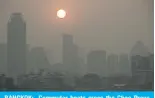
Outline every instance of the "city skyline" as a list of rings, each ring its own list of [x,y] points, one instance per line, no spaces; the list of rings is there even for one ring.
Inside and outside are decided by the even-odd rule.
[[[128,54],[120,53],[122,54],[107,54],[107,50],[92,50],[86,55],[85,59],[82,58],[78,55],[80,55],[79,48],[81,46],[76,45],[76,43],[73,35],[64,33],[62,36],[62,49],[63,61],[61,66],[61,62],[54,64],[59,66],[57,70],[61,70],[63,72],[68,72],[74,74],[79,74],[85,70],[84,74],[87,73],[94,73],[105,77],[110,76],[125,75],[129,76],[133,73],[133,69],[138,70],[136,68],[137,64],[143,68],[147,68],[150,69],[152,65],[151,66],[152,62],[150,62],[151,57],[152,53],[150,53],[145,45],[141,41],[137,41],[131,50],[132,51]],[[47,57],[47,53],[44,51],[44,47],[35,47],[31,49],[29,49],[29,45],[27,44],[26,37],[27,32],[26,26],[26,22],[23,18],[23,17],[22,13],[12,13],[8,22],[7,33],[8,33],[7,42],[7,47],[3,43],[1,49],[1,54],[4,50],[3,57],[0,58],[4,60],[2,64],[5,64],[2,66],[7,66],[7,72],[2,72],[9,74],[7,75],[13,77],[15,76],[32,72],[36,70],[45,69],[46,71],[50,71],[54,66],[51,65],[54,65],[49,62],[50,61]],[[7,48],[7,58],[6,63],[5,60],[5,52],[4,48]],[[88,61],[84,63],[80,63],[82,59]],[[20,69],[20,71],[15,71],[16,67]],[[136,58],[134,62],[134,59],[131,58]],[[146,66],[148,63],[149,65],[150,66]],[[142,60],[143,61],[138,61],[138,60]],[[130,64],[129,62],[131,62],[131,66]],[[110,71],[113,70],[113,72]]]
[[[153,91],[154,81],[154,31],[154,23],[153,0],[0,0],[0,91],[104,91]],[[116,97],[124,97],[120,95]],[[113,96],[105,96],[108,97],[115,97]]]
[[[133,56],[137,59],[136,57],[143,58],[144,58],[144,64],[141,63],[143,67],[145,66],[149,68],[154,65],[152,65],[146,66],[145,60],[149,60],[148,56],[149,57],[151,57],[150,59],[152,59],[152,57],[151,56],[155,54],[149,54],[149,51],[147,55],[140,54],[138,53],[142,53],[146,54],[147,51],[143,52],[145,51],[140,52],[140,51],[134,52],[139,54],[112,54],[114,53],[108,54],[107,55],[105,50],[96,50],[90,51],[86,56],[86,60],[88,61],[81,63],[83,64],[81,67],[80,62],[77,61],[76,60],[80,59],[85,60],[82,58],[77,58],[78,57],[79,52],[78,52],[73,55],[71,55],[72,60],[73,59],[77,62],[72,62],[70,58],[69,60],[68,58],[67,63],[59,62],[60,63],[51,64],[49,63],[49,59],[47,59],[47,53],[45,53],[44,48],[45,47],[35,47],[28,50],[27,51],[27,57],[26,70],[25,68],[26,73],[34,72],[40,69],[44,69],[47,71],[53,71],[60,70],[56,72],[65,72],[70,70],[76,68],[76,74],[83,73],[83,74],[90,73],[95,73],[92,71],[90,71],[90,65],[95,68],[91,69],[93,70],[97,69],[95,72],[96,74],[99,73],[101,74],[103,69],[104,71],[105,69],[104,76],[110,76],[125,75],[130,76],[132,73],[132,64],[130,63],[128,63],[132,61],[131,57]],[[1,73],[5,73],[7,74],[6,67],[8,66],[6,62],[6,54],[5,49],[7,48],[6,45],[7,44],[0,44],[1,45],[0,49],[3,56],[3,57],[0,58],[4,60],[3,62],[1,61],[0,63],[5,65],[1,66],[1,68],[6,70],[1,71]],[[73,41],[73,37],[72,35],[64,34],[65,35],[72,39],[69,41],[67,41],[67,45],[71,45],[70,48],[68,46],[67,50],[71,50],[75,48],[76,50],[75,46],[76,46]],[[136,50],[139,50],[139,49],[144,50],[147,48],[141,45],[144,45],[139,42],[139,41],[132,47]],[[88,60],[89,56],[93,52],[95,57],[92,56],[90,60]],[[73,51],[68,51],[66,55],[67,56]],[[55,70],[55,66],[56,64],[58,69]],[[93,62],[95,59],[99,61],[97,62]],[[99,64],[99,66],[97,67],[93,65]],[[105,52],[106,55],[101,55]],[[103,60],[103,62],[101,58],[105,58]],[[75,66],[71,66],[74,64],[76,65]],[[71,44],[68,44],[68,42],[70,43],[71,41]],[[153,64],[151,60],[150,65],[151,63]],[[140,46],[142,47],[138,47],[136,46]],[[138,48],[136,49],[135,48],[135,47]],[[109,73],[113,72],[112,73],[112,74]],[[64,53],[63,55],[65,56]],[[77,57],[75,58],[72,57]],[[110,57],[111,59],[108,58]],[[77,64],[74,63],[79,63]],[[140,43],[140,45],[138,44]],[[76,51],[78,51],[77,49]],[[109,63],[110,61],[110,65]],[[98,69],[98,73],[97,71]],[[73,72],[75,72],[74,70]],[[28,48],[28,45],[27,46]],[[65,51],[64,52],[65,54]],[[79,67],[76,67],[77,66]],[[107,71],[108,70],[110,71]],[[111,71],[112,70],[114,71]]]
[[[12,1],[0,1],[1,7],[1,16],[0,21],[1,19],[0,28],[0,43],[6,43],[7,37],[6,25],[10,15],[14,12],[22,12],[26,21],[28,26],[27,31],[27,38],[28,42],[26,43],[33,47],[40,46],[44,47],[47,53],[51,63],[57,63],[62,61],[62,48],[61,35],[64,33],[70,34],[74,36],[75,42],[80,48],[85,49],[83,54],[86,56],[87,53],[92,50],[105,50],[108,52],[117,54],[124,53],[129,53],[135,43],[140,40],[147,46],[149,51],[153,53],[153,20],[152,22],[153,16],[153,0],[126,0],[128,1],[121,0],[117,1],[101,0],[97,2],[95,1],[87,1],[83,2],[74,0],[69,0],[64,3],[63,1],[54,1],[50,0],[44,1],[33,1],[38,3],[34,5],[31,0],[22,1],[20,0],[16,0]],[[59,19],[56,19],[56,10],[61,7],[67,11],[68,15],[63,21],[59,21]],[[29,8],[34,10],[28,10],[26,4],[30,5]],[[79,8],[76,4],[76,3],[81,5],[83,7]],[[89,2],[89,5],[86,3]]]
[[[94,1],[90,1],[91,6],[87,5],[87,1],[81,2],[83,4],[88,6],[83,6],[84,10],[75,9],[77,11],[70,11],[64,8],[61,11],[59,7],[55,12],[59,12],[56,19],[46,21],[51,17],[45,17],[46,13],[42,14],[42,20],[39,13],[33,16],[33,13],[29,14],[25,14],[24,11],[12,12],[8,21],[7,20],[7,25],[3,24],[7,32],[7,43],[4,42],[0,43],[0,90],[49,90],[69,90],[73,91],[82,90],[99,90],[103,91],[110,90],[153,90],[154,57],[154,53],[151,53],[148,45],[152,43],[152,19],[150,3],[143,0],[138,0],[139,2],[131,0],[129,1],[120,0],[116,2],[104,0],[104,5],[102,0],[98,2]],[[99,2],[109,9],[99,9],[98,8],[104,8],[101,6],[95,7],[94,3],[99,3]],[[30,18],[27,18],[27,15],[32,15],[36,20],[29,21]],[[112,5],[112,3],[118,3],[112,6],[116,9],[112,9],[106,5]],[[92,19],[96,16],[105,16],[107,17]],[[27,3],[30,1],[19,2],[19,5]],[[86,10],[89,10],[90,18],[86,14]],[[99,11],[93,13],[94,9],[92,8],[97,8]],[[4,31],[1,28],[1,23],[0,22],[0,31]],[[45,10],[43,7],[37,7],[40,9]],[[118,6],[120,1],[123,5]],[[75,18],[80,20],[74,22]],[[76,12],[80,12],[78,17]],[[69,3],[67,0],[64,4]],[[98,13],[98,15],[94,15],[94,13]],[[126,4],[132,5],[132,7],[127,5]],[[33,33],[30,28],[34,30]],[[49,5],[50,1],[47,0]],[[74,0],[70,4],[76,1]],[[72,15],[76,15],[73,18]],[[58,58],[63,60],[58,60]],[[7,9],[3,11],[9,10]]]

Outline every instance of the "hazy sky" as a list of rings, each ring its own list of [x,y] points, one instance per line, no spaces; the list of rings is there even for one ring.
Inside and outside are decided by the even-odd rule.
[[[26,21],[27,25],[27,43],[33,46],[44,46],[46,50],[51,61],[55,61],[53,63],[61,61],[62,47],[61,48],[62,42],[62,33],[69,33],[75,36],[75,42],[80,48],[83,53],[87,52],[94,49],[102,49],[106,50],[111,53],[129,53],[134,44],[139,40],[143,41],[145,45],[149,48],[150,51],[153,51],[153,0],[0,0],[0,42],[6,42],[6,33],[7,35],[6,26],[7,22],[11,13],[14,12],[22,12]],[[61,8],[65,9],[67,12],[67,16],[64,20],[56,19],[56,11]]]

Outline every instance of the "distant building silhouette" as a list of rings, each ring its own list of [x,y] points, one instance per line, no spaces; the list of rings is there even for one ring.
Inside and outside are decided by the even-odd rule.
[[[112,54],[108,56],[107,61],[108,72],[108,76],[116,76],[114,75],[119,74],[119,70],[118,61],[118,55],[114,54]]]
[[[12,77],[15,77],[22,74],[25,74],[26,70],[26,24],[21,13],[13,13],[10,18],[9,23],[8,21],[7,36],[7,59],[8,71],[8,75]]]
[[[149,58],[150,62],[150,67],[153,71],[154,69],[154,54],[150,54]]]
[[[143,57],[138,55],[136,56],[132,56],[131,59],[131,65],[132,71],[132,75],[135,75],[137,72],[147,70],[151,70],[151,68],[150,63],[151,65],[150,58],[148,57]]]
[[[7,71],[6,69],[8,68],[6,68],[7,64],[7,45],[5,44],[0,44],[0,73],[5,73],[6,75]]]
[[[72,57],[70,55],[72,54],[70,54],[72,50],[73,46],[73,36],[72,35],[64,34],[63,35],[63,62],[65,65],[69,63]]]
[[[67,72],[76,73],[77,73],[79,68],[78,69],[79,64],[78,53],[78,47],[74,44],[73,40],[73,36],[68,34],[63,34],[63,63]]]
[[[81,57],[79,57],[79,66],[80,64],[79,69],[79,74],[82,75],[86,74],[86,65],[83,58]]]
[[[129,59],[128,54],[121,54],[119,57],[119,66],[121,75],[130,76],[131,74],[131,69]]]
[[[152,56],[151,58],[151,55],[148,50],[146,46],[145,48],[145,45],[140,41],[138,41],[131,51],[130,57],[131,63],[132,76],[136,76],[135,75],[140,73],[138,72],[143,72],[141,71],[146,72],[151,71],[151,67],[152,63],[153,63],[151,59],[155,58]]]
[[[37,71],[41,69],[46,69],[47,70],[51,68],[49,67],[51,67],[48,59],[45,52],[43,47],[34,47],[36,48],[32,48],[29,55],[30,57],[29,56],[29,61],[28,61],[30,65],[28,66],[31,68],[28,68],[36,71]]]
[[[145,44],[140,41],[137,41],[137,42],[133,47],[131,51],[130,56],[134,56],[138,55],[143,56],[148,56],[149,54],[147,47],[144,45]]]
[[[88,73],[92,73],[97,74],[101,76],[106,76],[107,75],[106,72],[107,68],[106,70],[106,51],[100,50],[95,50],[97,51],[93,51],[88,54],[87,59]]]
[[[81,75],[85,75],[87,71],[86,58],[86,52],[84,48],[80,47],[79,48],[79,55],[80,69],[80,73]]]
[[[26,46],[26,74],[30,72],[31,70],[30,71],[31,66],[30,68],[30,62],[29,62],[31,58],[30,57],[30,45],[28,43]]]

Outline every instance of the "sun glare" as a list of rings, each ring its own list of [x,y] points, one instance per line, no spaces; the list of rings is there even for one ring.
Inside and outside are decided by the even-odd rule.
[[[61,9],[57,11],[57,17],[60,18],[65,18],[66,14],[65,10]]]

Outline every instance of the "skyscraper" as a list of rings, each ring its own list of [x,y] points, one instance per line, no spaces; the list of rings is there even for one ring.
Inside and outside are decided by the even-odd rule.
[[[73,45],[73,36],[67,34],[63,34],[63,64],[67,65],[70,61],[70,60],[72,57],[71,58],[71,53]]]
[[[119,70],[118,61],[118,55],[114,54],[110,54],[107,59],[108,75],[109,76],[113,76],[117,74],[119,74]]]
[[[93,73],[97,74],[101,76],[106,76],[106,69],[107,71],[106,66],[106,52],[102,50],[95,50],[97,51],[93,51],[88,54],[87,59],[88,73]]]
[[[7,59],[8,71],[8,75],[12,77],[15,77],[15,79],[18,75],[25,74],[26,70],[26,24],[21,13],[13,13],[11,16],[7,26],[8,27],[7,30]]]
[[[63,63],[67,72],[76,73],[77,73],[78,67],[79,66],[78,63],[79,62],[78,57],[78,49],[77,45],[74,44],[73,40],[73,36],[68,34],[64,34],[63,37]]]
[[[128,56],[127,54],[121,54],[119,57],[119,62],[120,72],[122,75],[126,75],[127,76],[131,75],[131,69]]]

